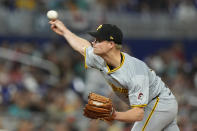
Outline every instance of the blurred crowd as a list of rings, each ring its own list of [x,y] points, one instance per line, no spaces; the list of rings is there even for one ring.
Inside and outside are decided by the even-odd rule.
[[[0,43],[0,129],[4,129],[10,131],[130,131],[132,124],[127,124],[115,121],[113,125],[109,125],[101,121],[96,121],[88,119],[83,116],[83,108],[87,101],[88,92],[95,92],[113,98],[117,110],[122,111],[127,110],[128,106],[126,105],[115,96],[110,88],[102,77],[100,73],[93,69],[85,70],[83,57],[61,41],[55,40],[41,43],[34,41],[4,41]],[[104,21],[102,17],[107,17],[102,13],[109,12],[128,14],[134,14],[139,13],[144,15],[157,14],[157,13],[175,15],[188,20],[196,18],[197,0],[0,0],[0,7],[1,11],[6,10],[12,14],[8,17],[9,21],[3,21],[6,15],[3,15],[1,22],[5,22],[8,26],[2,26],[1,29],[6,28],[2,32],[6,34],[8,32],[8,27],[13,27],[14,33],[18,34],[32,25],[24,26],[29,22],[37,23],[27,17],[14,17],[14,11],[19,10],[41,14],[45,13],[50,9],[68,11],[91,12],[93,11],[101,13],[101,16],[95,15]],[[171,47],[159,50],[143,59],[164,80],[175,95],[179,103],[179,111],[177,119],[181,131],[197,131],[197,54],[193,56],[192,62],[186,58],[187,53],[182,42],[179,41],[171,44]],[[69,25],[77,26],[86,27],[81,21],[82,17],[76,17],[77,23],[72,21]],[[47,32],[45,26],[47,22],[37,18],[40,22],[38,24],[38,29]],[[131,54],[130,47],[125,47],[124,50]],[[86,25],[88,21],[83,20]],[[23,30],[20,25],[23,25]],[[129,43],[132,47],[132,43]]]
[[[109,87],[97,71],[92,69],[85,70],[83,57],[73,50],[67,45],[58,41],[47,42],[42,44],[33,42],[11,42],[5,41],[0,44],[0,50],[6,50],[8,49],[14,53],[12,60],[8,59],[0,54],[0,125],[0,129],[5,129],[13,131],[130,131],[132,124],[127,124],[119,122],[115,122],[111,126],[101,121],[96,121],[88,119],[83,116],[83,108],[87,101],[88,92],[96,92],[112,98],[116,109],[120,111],[128,110],[128,106],[126,105],[115,96]],[[179,111],[177,119],[181,131],[197,131],[197,60],[197,56],[194,56],[192,62],[187,61],[185,57],[184,45],[180,42],[176,42],[169,48],[160,50],[149,56],[144,59],[147,64],[159,74],[176,96],[179,103]],[[42,58],[42,60],[47,60],[56,65],[59,71],[58,75],[51,74],[47,69],[36,66],[23,63],[19,57],[19,53],[28,55],[31,58]],[[54,75],[58,81],[50,82],[49,75]],[[125,51],[131,53],[128,46]]]
[[[192,11],[196,10],[197,4],[197,0],[1,0],[1,5],[11,10],[19,9],[23,9],[31,11],[45,11],[51,9],[56,9],[61,10],[59,9],[78,10],[84,10],[88,11],[91,10],[95,10],[96,8],[100,8],[103,10],[115,12],[134,13],[139,13],[137,12],[144,13],[150,12],[155,13],[161,12],[166,13],[174,13],[178,10],[183,8],[188,11]]]

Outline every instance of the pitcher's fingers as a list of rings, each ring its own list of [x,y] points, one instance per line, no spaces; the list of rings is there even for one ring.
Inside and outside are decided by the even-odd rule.
[[[51,24],[55,24],[55,23],[54,19],[53,21],[51,20],[47,23]]]
[[[53,23],[51,26],[51,29],[56,28],[56,27]]]

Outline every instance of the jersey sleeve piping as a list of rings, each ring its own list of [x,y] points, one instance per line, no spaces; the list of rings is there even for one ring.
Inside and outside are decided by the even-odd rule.
[[[88,47],[85,47],[84,51],[85,49],[84,54],[84,64],[86,70],[88,67],[86,63],[86,48]]]
[[[147,106],[147,104],[143,104],[141,105],[131,105],[132,109],[134,107],[143,107]]]

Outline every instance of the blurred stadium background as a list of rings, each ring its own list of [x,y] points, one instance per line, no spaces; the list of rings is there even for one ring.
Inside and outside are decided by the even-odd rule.
[[[84,70],[83,59],[79,54],[75,52],[67,45],[65,40],[51,31],[46,16],[46,12],[51,9],[59,11],[59,17],[69,29],[78,35],[91,41],[93,39],[85,33],[88,31],[93,30],[101,23],[110,23],[118,25],[123,31],[124,35],[124,50],[136,57],[144,61],[159,74],[172,90],[176,96],[179,103],[179,111],[177,119],[181,131],[197,131],[197,29],[197,0],[0,0],[0,129],[8,131],[130,131],[132,124],[128,124],[117,122],[110,126],[101,121],[92,121],[82,116],[82,110],[87,99],[88,92],[93,91],[108,96],[114,97],[114,101],[117,110],[123,111],[129,108],[117,98],[112,92],[98,72],[94,70]]]

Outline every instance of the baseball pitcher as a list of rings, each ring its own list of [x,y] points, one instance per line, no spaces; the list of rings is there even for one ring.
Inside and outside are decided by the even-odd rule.
[[[131,130],[132,131],[179,131],[176,120],[177,113],[178,109],[178,105],[175,97],[170,90],[158,76],[142,61],[129,55],[128,53],[121,52],[121,50],[123,35],[121,31],[117,26],[109,24],[105,24],[101,25],[97,28],[95,32],[90,32],[88,33],[96,39],[91,43],[84,39],[79,37],[73,33],[59,20],[51,21],[50,22],[52,30],[65,38],[73,49],[77,51],[84,56],[85,60],[85,68],[95,68],[99,70],[112,88],[115,93],[119,97],[130,106],[130,110],[123,112],[119,112],[114,109],[113,108],[112,104],[101,103],[102,100],[105,100],[103,97],[91,95],[91,99],[96,99],[100,102],[91,102],[86,106],[87,110],[85,108],[85,115],[90,118],[98,118],[102,115],[102,119],[111,121],[114,120],[125,122],[136,122]],[[93,114],[95,109],[96,111],[96,107],[91,105],[96,105],[100,107],[98,111],[98,112],[102,112],[100,109],[104,105],[109,105],[106,107],[110,110],[105,110],[106,114],[98,115],[98,113]],[[105,99],[109,102],[111,100]],[[96,115],[98,116],[92,116],[92,114]]]

